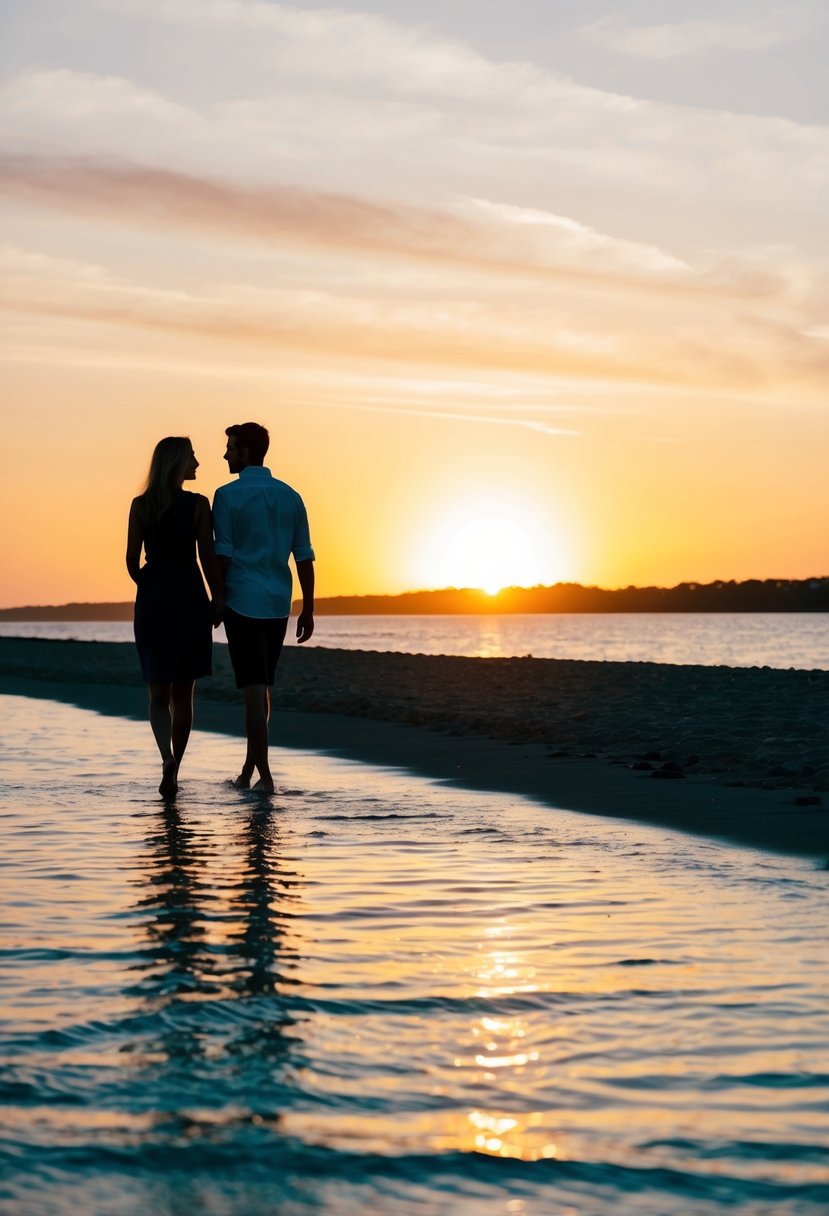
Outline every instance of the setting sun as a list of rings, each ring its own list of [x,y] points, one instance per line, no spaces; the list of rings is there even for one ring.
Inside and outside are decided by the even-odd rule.
[[[459,585],[476,587],[492,595],[509,585],[530,585],[538,580],[533,573],[537,564],[530,540],[525,530],[515,523],[502,517],[484,517],[464,525],[450,542],[445,555],[446,580]]]
[[[553,581],[565,576],[563,547],[557,536],[552,536],[548,526],[540,527],[536,513],[518,502],[491,501],[487,504],[471,502],[445,514],[438,530],[428,536],[418,565],[417,580],[424,586],[477,588],[492,596],[507,586],[531,586]]]

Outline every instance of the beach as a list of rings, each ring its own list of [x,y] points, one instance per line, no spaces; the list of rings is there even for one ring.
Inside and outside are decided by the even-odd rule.
[[[327,751],[357,759],[404,768],[476,788],[524,793],[555,806],[652,822],[750,845],[820,858],[829,852],[829,728],[829,672],[532,659],[485,659],[337,650],[316,646],[284,650],[273,695],[272,740],[282,745]],[[61,700],[127,717],[145,717],[145,696],[134,648],[127,644],[0,638],[0,692]],[[196,727],[238,735],[242,729],[241,704],[224,647],[215,647],[213,678],[198,682]]]

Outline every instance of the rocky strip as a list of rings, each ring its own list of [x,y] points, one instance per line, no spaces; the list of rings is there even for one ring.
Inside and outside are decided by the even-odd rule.
[[[664,781],[694,775],[723,785],[798,790],[800,805],[821,805],[820,793],[829,790],[829,672],[536,659],[483,659],[340,650],[316,646],[284,650],[273,700],[275,708],[405,723],[450,734],[547,745],[553,758],[585,757],[627,766]],[[131,645],[0,638],[0,675],[31,681],[121,685],[142,684],[135,652]],[[198,696],[217,701],[238,700],[225,647],[214,648],[215,676],[199,683]]]

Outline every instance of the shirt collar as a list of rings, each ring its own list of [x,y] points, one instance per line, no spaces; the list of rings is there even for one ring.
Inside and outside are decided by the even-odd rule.
[[[248,466],[240,470],[239,476],[247,478],[249,477],[258,478],[271,478],[272,474],[269,468],[262,466]]]

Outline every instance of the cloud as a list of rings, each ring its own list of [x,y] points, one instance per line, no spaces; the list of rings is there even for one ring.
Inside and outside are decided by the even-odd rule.
[[[607,16],[582,27],[581,32],[608,49],[643,58],[661,60],[704,53],[713,50],[727,50],[745,53],[768,50],[785,43],[797,41],[819,28],[823,22],[819,10],[810,5],[786,5],[764,12],[758,10],[758,6],[745,10],[744,15],[730,14],[714,17],[693,18],[682,21],[638,25],[616,14]]]
[[[729,315],[728,333],[719,332],[710,302],[695,313],[679,312],[644,330],[630,309],[617,310],[611,328],[580,331],[564,325],[553,308],[515,317],[503,303],[423,302],[339,296],[324,292],[219,284],[209,291],[164,290],[126,282],[104,269],[8,247],[0,264],[9,285],[6,308],[13,312],[165,334],[181,341],[186,355],[190,339],[233,347],[243,343],[277,359],[281,352],[340,366],[344,360],[384,362],[412,373],[414,368],[473,370],[478,377],[500,372],[616,387],[686,386],[763,394],[786,385],[822,395],[825,375],[824,344],[797,331],[786,320]],[[546,430],[550,425],[541,417],[533,425]]]
[[[65,287],[50,299],[48,266],[28,267],[27,307],[108,324],[270,346],[424,367],[465,368],[624,386],[675,383],[742,386],[753,392],[800,377],[815,386],[826,296],[823,191],[829,177],[829,130],[783,120],[665,105],[584,86],[529,63],[496,63],[449,39],[372,15],[239,0],[112,0],[106,74],[96,75],[71,42],[62,67],[20,69],[0,94],[0,115],[9,130],[0,176],[19,243],[41,240],[51,252],[72,248],[119,269],[95,284],[68,270]],[[152,77],[131,49],[141,33],[142,46],[175,46],[176,56],[154,57]],[[278,282],[283,294],[254,289]]]
[[[140,122],[185,123],[192,119],[194,113],[186,107],[167,100],[154,91],[142,88],[122,77],[79,72],[64,68],[32,71],[13,78],[4,86],[4,102],[10,114],[20,117],[28,112],[53,111],[59,106],[68,121],[84,122],[114,114],[119,122],[130,116]]]
[[[266,292],[236,286],[201,294],[148,288],[122,282],[99,267],[53,258],[8,246],[1,251],[0,270],[9,287],[6,306],[9,311],[139,328],[221,341],[250,343],[271,348],[308,352],[328,358],[352,357],[418,365],[510,370],[546,374],[634,379],[647,377],[647,368],[617,354],[598,361],[595,351],[579,348],[570,334],[547,330],[515,329],[508,320],[480,309],[419,306],[366,299],[348,300],[318,292],[273,289]],[[666,367],[664,374],[668,381],[676,380],[676,371]]]
[[[184,146],[200,148],[209,141],[211,126],[209,119],[192,107],[164,96],[156,90],[143,87],[122,76],[78,71],[65,68],[33,69],[18,74],[5,82],[0,90],[0,109],[7,131],[14,132],[18,146],[40,146],[92,152],[129,146],[133,155],[161,157],[175,154],[175,149]]]
[[[282,184],[248,185],[120,161],[0,153],[0,192],[15,200],[59,208],[73,215],[170,232],[201,233],[243,242],[264,242],[275,248],[299,246],[403,259],[482,274],[582,285],[598,290],[633,290],[661,295],[756,295],[777,293],[783,288],[772,264],[757,268],[745,260],[695,271],[686,262],[659,248],[603,234],[569,217],[477,199],[460,199],[452,209],[416,207]]]
[[[566,217],[473,199],[459,200],[454,209],[420,208],[283,185],[245,185],[122,162],[0,153],[0,192],[18,200],[60,208],[72,214],[161,229],[195,231],[281,245],[299,244],[430,262],[488,274],[573,279],[611,287],[616,284],[645,289],[652,283],[665,285],[688,277],[689,266],[656,248],[607,236]]]
[[[558,248],[567,250],[574,259],[592,264],[605,270],[609,267],[624,268],[645,274],[666,272],[684,274],[692,269],[687,263],[653,246],[612,237],[599,232],[569,217],[554,214],[540,209],[519,207],[482,199],[469,199],[468,203],[482,218],[490,220],[503,231],[505,225],[524,232],[530,236],[537,248],[540,243],[537,238],[548,237]]]
[[[352,401],[347,403],[346,408],[356,411],[376,414],[404,416],[415,418],[430,418],[438,420],[473,424],[515,427],[554,437],[575,437],[583,434],[580,429],[560,427],[541,420],[508,414],[504,416],[456,411],[444,409],[400,406],[392,403],[368,404]]]
[[[153,20],[166,28],[179,27],[234,43],[255,61],[266,59],[271,73],[306,87],[322,80],[326,88],[351,89],[374,93],[377,89],[399,96],[424,96],[432,100],[468,100],[496,112],[514,89],[516,80],[535,86],[545,77],[529,64],[509,64],[506,71],[463,43],[409,22],[403,23],[370,13],[338,7],[310,9],[262,0],[99,0],[97,7],[145,22]],[[615,99],[560,76],[555,83],[560,96],[605,98],[604,105],[626,105],[624,98]]]
[[[822,210],[817,200],[829,177],[829,131],[786,120],[668,105],[587,86],[530,63],[495,63],[457,42],[378,17],[340,10],[302,10],[275,3],[145,1],[110,5],[121,36],[99,78],[87,70],[25,68],[9,81],[0,99],[0,111],[17,148],[148,161],[172,171],[239,179],[294,180],[313,188],[433,205],[464,196],[577,218],[588,226],[645,244],[683,244],[683,252],[710,243],[742,245],[792,222],[807,241]],[[160,53],[150,83],[128,49],[139,36],[160,48],[175,41],[176,69]]]

